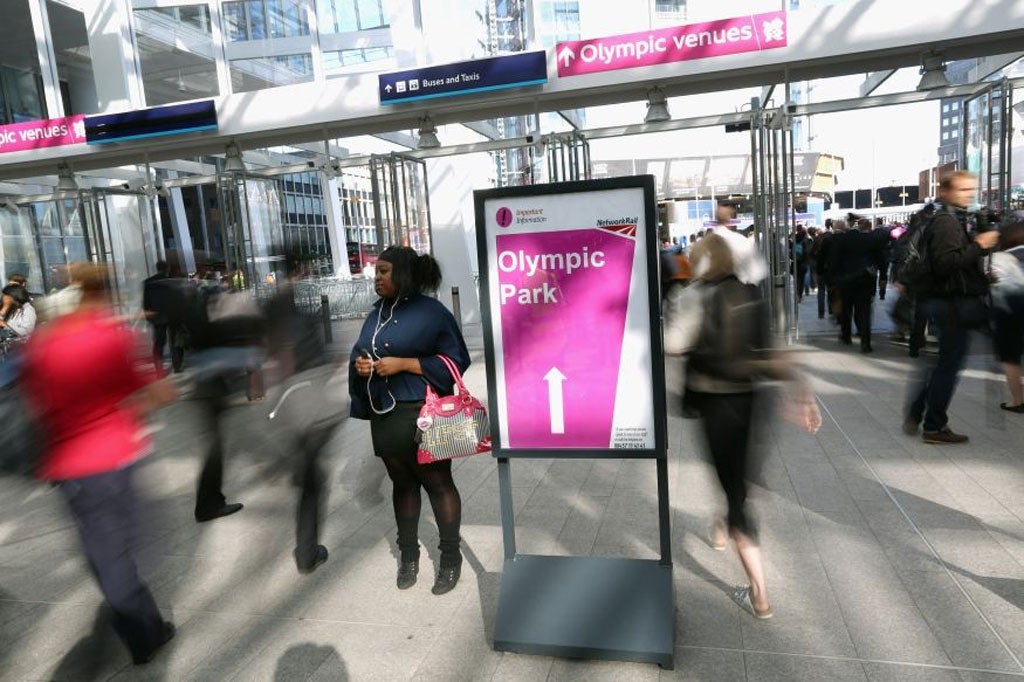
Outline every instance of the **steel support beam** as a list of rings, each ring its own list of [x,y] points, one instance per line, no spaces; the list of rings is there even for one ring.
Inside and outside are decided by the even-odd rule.
[[[886,69],[888,70],[877,71],[867,74],[864,81],[860,86],[860,97],[867,97],[886,81],[890,77],[896,72],[896,69]]]
[[[489,140],[496,140],[501,139],[501,135],[495,126],[486,121],[474,121],[462,123],[463,127],[467,128]]]
[[[577,112],[578,110],[573,109],[569,110],[561,109],[556,113],[567,122],[575,130],[580,130],[582,127],[582,122]]]
[[[982,81],[999,72],[1018,61],[1024,56],[1024,52],[1011,53],[1011,54],[991,56],[982,58],[978,61],[976,67],[972,69],[969,75],[969,79],[974,82]]]

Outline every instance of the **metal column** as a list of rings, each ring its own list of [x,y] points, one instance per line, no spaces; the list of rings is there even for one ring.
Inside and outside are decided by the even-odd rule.
[[[792,119],[783,108],[764,109],[758,97],[751,100],[751,144],[753,199],[756,237],[770,272],[763,291],[770,309],[773,333],[791,343],[797,336],[797,310],[789,242],[795,223],[795,212]]]

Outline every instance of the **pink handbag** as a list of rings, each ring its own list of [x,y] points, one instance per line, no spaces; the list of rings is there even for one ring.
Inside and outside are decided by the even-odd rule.
[[[480,402],[470,394],[455,363],[445,356],[439,355],[454,379],[454,393],[450,396],[439,396],[428,383],[425,401],[417,421],[419,447],[416,459],[421,465],[466,456],[491,452],[491,443],[489,421],[486,410]]]

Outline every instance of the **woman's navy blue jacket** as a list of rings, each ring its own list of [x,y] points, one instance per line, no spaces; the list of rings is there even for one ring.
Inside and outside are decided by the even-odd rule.
[[[421,401],[425,398],[427,381],[442,395],[451,395],[454,382],[446,366],[436,355],[442,354],[451,358],[463,373],[470,366],[470,357],[463,337],[451,312],[437,299],[421,294],[400,297],[395,303],[379,299],[367,317],[350,357],[349,388],[351,399],[351,417],[368,420],[371,414],[367,390],[367,380],[356,373],[354,363],[364,349],[371,352],[375,358],[392,357],[419,358],[423,376],[405,372],[383,378],[375,374],[370,378],[369,387],[375,408],[382,410],[391,406],[392,396],[399,402]]]

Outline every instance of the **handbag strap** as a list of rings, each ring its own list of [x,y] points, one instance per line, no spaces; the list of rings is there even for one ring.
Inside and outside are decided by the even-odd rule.
[[[461,374],[456,364],[451,359],[444,355],[440,354],[438,356],[448,369],[454,381],[454,396],[464,395],[469,397],[469,392],[465,385]]]

